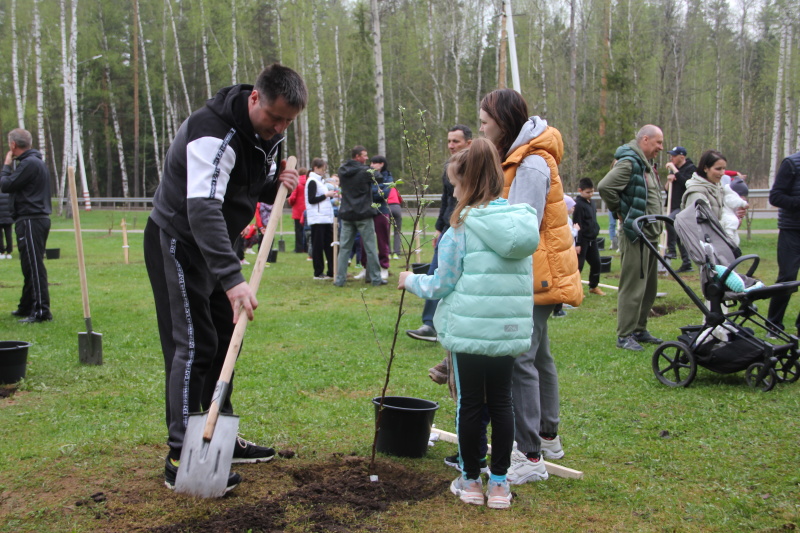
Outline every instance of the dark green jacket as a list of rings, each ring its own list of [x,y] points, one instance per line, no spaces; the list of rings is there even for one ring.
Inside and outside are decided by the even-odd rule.
[[[611,211],[617,214],[623,222],[623,229],[628,239],[632,242],[638,240],[633,228],[635,219],[646,214],[662,214],[660,188],[655,173],[643,154],[635,140],[617,148],[615,154],[616,164],[598,184],[598,192]],[[643,230],[648,240],[656,241],[662,230],[662,223],[644,225]],[[649,174],[651,183],[647,183],[645,174]]]

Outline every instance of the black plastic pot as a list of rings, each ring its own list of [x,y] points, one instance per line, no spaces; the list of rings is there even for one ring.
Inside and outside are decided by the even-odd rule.
[[[267,261],[267,263],[275,263],[277,262],[277,258],[278,252],[277,250],[270,250],[268,254]]]
[[[611,270],[611,264],[613,257],[611,256],[601,256],[600,259],[601,265],[600,272],[603,273],[609,273]]]
[[[31,344],[24,341],[0,341],[0,384],[11,384],[16,383],[25,377],[28,351]]]
[[[380,425],[376,447],[378,452],[402,457],[417,458],[422,457],[426,454],[432,425],[436,411],[439,407],[438,402],[408,397],[386,396],[384,400],[383,411],[380,418]],[[375,408],[376,424],[379,412],[381,396],[372,399]]]
[[[45,249],[45,258],[50,260],[55,259],[59,259],[60,257],[60,248],[56,248],[52,249]]]
[[[420,274],[427,275],[431,263],[412,263],[412,272],[415,274]]]

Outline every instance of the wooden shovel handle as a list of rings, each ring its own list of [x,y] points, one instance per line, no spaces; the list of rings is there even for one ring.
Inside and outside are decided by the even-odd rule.
[[[288,192],[287,188],[281,185],[276,196],[271,215],[263,238],[258,253],[249,284],[253,294],[257,293],[269,253],[271,249],[277,226]],[[234,368],[248,323],[248,318],[245,310],[240,308],[238,318],[218,381],[226,383],[230,383]],[[220,408],[219,402],[224,401],[224,398],[215,398],[209,408],[207,420],[203,435],[204,440],[210,441],[213,435]],[[286,169],[294,169],[297,161],[293,155],[286,159]]]
[[[84,319],[90,319],[90,314],[86,273],[79,212],[75,176],[75,168],[70,166],[68,169],[68,176],[69,190],[75,234],[82,298],[84,315]]]

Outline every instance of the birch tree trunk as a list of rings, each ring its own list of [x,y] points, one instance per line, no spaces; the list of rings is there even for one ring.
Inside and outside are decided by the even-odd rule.
[[[544,61],[546,40],[545,42],[545,32],[540,32],[539,61],[539,67],[542,90],[542,118],[547,118],[547,82]],[[540,13],[542,27],[544,27],[545,17],[543,9]]]
[[[140,38],[139,43],[140,47],[145,84],[147,102],[152,131],[154,147],[154,157],[158,179],[159,183],[162,178],[162,171],[160,155],[160,148],[158,140],[158,131],[152,101],[147,62],[147,58],[144,38]],[[136,15],[136,24],[139,30],[139,34],[143,35],[141,19],[137,8]],[[143,193],[146,197],[146,186],[143,186]]]
[[[339,49],[339,27],[335,25],[334,32],[334,41],[336,62],[338,103],[337,107],[338,115],[338,123],[334,128],[337,157],[342,158],[346,149],[345,145],[346,137],[346,122],[345,118],[347,109],[346,100],[343,88],[342,71]]]
[[[782,114],[781,109],[783,89],[783,82],[785,65],[786,47],[790,30],[790,24],[785,18],[782,27],[775,94],[770,159],[770,165],[768,177],[768,184],[770,189],[773,185],[777,168],[780,146],[779,147],[781,128]]]
[[[788,71],[786,78],[787,85],[784,91],[784,135],[783,133],[784,144],[783,153],[778,155],[782,157],[790,155],[796,151],[792,148],[793,140],[793,129],[792,102],[791,78],[788,74],[791,70],[792,60],[793,30],[790,25],[787,34],[787,39],[784,63]],[[788,9],[790,15],[795,10]]]
[[[238,77],[238,58],[237,35],[236,27],[237,23],[236,8],[236,0],[231,0],[231,21],[232,43],[232,58],[231,75],[232,85],[236,85]]]
[[[316,75],[317,89],[318,111],[320,146],[321,155],[327,162],[329,159],[328,148],[326,138],[325,99],[324,96],[324,87],[320,62],[318,39],[318,31],[317,20],[318,16],[316,4],[314,3],[312,21],[312,45],[314,68]]]
[[[166,0],[166,4],[168,8],[174,38],[177,64],[177,68],[180,78],[185,100],[187,112],[187,117],[192,111],[192,107],[190,102],[188,89],[186,84],[180,50],[180,46],[171,0]]]
[[[71,82],[70,93],[70,102],[72,121],[72,136],[74,151],[77,156],[78,166],[82,188],[85,210],[91,211],[91,203],[80,137],[81,130],[80,125],[77,95],[77,89],[78,83],[77,74],[77,43],[78,33],[77,14],[78,0],[72,0],[71,4],[70,49],[69,56],[70,78]]]
[[[124,199],[129,197],[129,185],[124,156],[123,141],[122,135],[117,113],[116,105],[114,100],[112,83],[110,73],[110,68],[107,62],[105,69],[105,74],[108,91],[108,99],[110,104],[112,121],[117,142],[117,150],[121,176],[121,184]]]
[[[434,116],[437,123],[440,124],[443,122],[443,111],[444,105],[442,101],[441,91],[439,82],[436,76],[435,55],[434,30],[433,28],[434,20],[434,9],[433,0],[428,0],[428,44],[430,72],[433,83],[434,109]]]
[[[574,182],[579,175],[578,162],[579,164],[579,137],[578,122],[577,99],[577,41],[575,20],[576,10],[576,0],[570,0],[570,31],[569,35],[570,45],[570,77],[569,81],[570,93],[571,130],[571,167],[572,175],[568,181]]]
[[[17,122],[19,128],[25,128],[24,119],[24,114],[25,104],[19,77],[19,65],[18,40],[16,20],[16,0],[11,0],[10,16],[11,22],[11,28],[12,48],[11,52],[12,80],[16,106]]]
[[[206,24],[206,19],[203,0],[199,0],[201,19],[201,50],[206,88],[207,98],[211,99],[213,95],[211,86],[208,59],[208,38]],[[161,173],[159,170],[159,182],[161,179]]]
[[[140,197],[139,160],[140,147],[139,143],[140,135],[139,81],[139,41],[140,37],[138,23],[133,23],[133,43],[132,47],[133,57],[132,65],[133,77],[133,105],[134,123],[133,127],[134,145],[133,171],[134,193],[134,197]],[[132,0],[135,21],[139,21],[138,4],[138,0]]]
[[[33,0],[33,28],[35,67],[36,101],[37,115],[37,130],[38,146],[42,153],[42,157],[46,162],[46,141],[44,117],[44,104],[42,79],[41,36],[41,23],[39,9],[39,0]]]
[[[372,22],[373,52],[375,67],[375,103],[377,118],[378,153],[381,155],[386,155],[385,115],[384,110],[383,64],[382,57],[380,25],[380,16],[378,8],[378,0],[371,0]]]
[[[62,83],[64,103],[64,133],[62,167],[62,175],[58,185],[58,193],[61,200],[59,206],[59,214],[62,214],[65,203],[65,184],[67,172],[67,168],[74,165],[74,158],[72,134],[72,122],[70,106],[70,95],[71,81],[67,43],[67,30],[66,26],[67,22],[66,0],[60,0],[61,16],[60,24],[61,36],[61,50]]]
[[[175,135],[177,127],[177,118],[175,110],[172,104],[172,100],[169,88],[168,77],[168,67],[166,58],[167,38],[167,8],[166,1],[163,15],[162,38],[161,56],[162,62],[163,90],[166,125],[166,143],[170,144]]]

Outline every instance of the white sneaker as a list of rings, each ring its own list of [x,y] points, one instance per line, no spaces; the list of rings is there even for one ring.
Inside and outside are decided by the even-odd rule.
[[[6,259],[6,254],[0,254],[0,259]]]
[[[366,269],[362,269],[359,273],[353,276],[353,279],[359,280],[364,278],[366,274]]]
[[[12,255],[9,253],[8,255],[7,253],[5,257],[8,259],[12,259]]]
[[[450,488],[451,492],[459,497],[465,503],[476,505],[484,505],[484,496],[481,478],[474,480],[468,480],[463,478],[463,476],[459,476],[451,483]]]
[[[541,437],[541,452],[544,459],[555,460],[563,458],[565,454],[562,446],[560,436],[556,436],[553,440],[549,440]]]
[[[389,272],[388,269],[383,269],[382,267],[381,271],[380,276],[381,274],[381,279],[386,280],[387,280],[389,276]]]
[[[250,254],[255,255],[256,253],[252,248],[248,248],[245,252],[246,254]]]
[[[543,460],[540,456],[536,461],[528,459],[524,453],[514,448],[511,455],[511,465],[507,474],[507,479],[510,484],[515,485],[520,485],[532,481],[545,481],[549,476]]]

